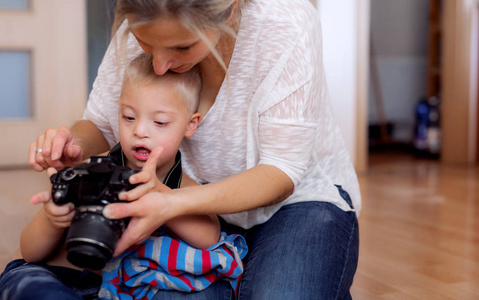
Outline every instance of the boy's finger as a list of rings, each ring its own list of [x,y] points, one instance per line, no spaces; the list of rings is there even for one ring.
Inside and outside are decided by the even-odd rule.
[[[32,197],[30,201],[33,204],[45,203],[49,201],[50,199],[50,193],[46,191],[42,192],[41,192],[33,196]]]
[[[72,210],[73,212],[75,208],[73,204],[72,203],[68,203],[63,205],[58,205],[51,203],[52,204],[47,204],[45,208],[46,209],[53,215],[58,216],[56,217],[66,216],[72,213]]]
[[[162,151],[163,151],[163,147],[159,146],[153,149],[143,167],[143,170],[153,170],[156,174],[156,169],[157,163]]]
[[[132,184],[137,184],[146,183],[150,181],[152,176],[150,171],[144,170],[144,169],[138,173],[135,174],[131,176],[130,175],[129,182]],[[157,174],[155,173],[157,172],[153,173],[153,174]]]

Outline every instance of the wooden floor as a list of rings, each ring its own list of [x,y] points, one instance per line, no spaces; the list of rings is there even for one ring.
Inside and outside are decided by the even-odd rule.
[[[407,155],[375,154],[370,156],[370,167],[368,173],[359,177],[363,196],[363,209],[359,218],[360,234],[360,261],[352,291],[353,299],[360,300],[383,299],[410,299],[414,300],[435,299],[479,299],[479,169],[441,165],[435,161],[427,160],[419,160]],[[29,204],[29,197],[38,191],[50,189],[46,175],[37,173],[28,169],[0,171],[0,229],[0,271],[3,269],[18,245],[18,241],[21,230],[28,220],[39,208]]]
[[[363,197],[363,209],[359,218],[360,234],[360,256],[358,269],[352,292],[354,299],[479,299],[479,169],[441,165],[435,161],[414,159],[410,156],[371,155],[369,172],[366,176],[359,176]]]

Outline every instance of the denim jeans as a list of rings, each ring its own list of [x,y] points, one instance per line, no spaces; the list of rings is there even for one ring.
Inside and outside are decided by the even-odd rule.
[[[320,202],[302,202],[282,207],[270,220],[265,223],[246,230],[227,225],[222,228],[228,232],[230,228],[237,233],[243,234],[247,241],[249,251],[244,260],[245,270],[237,294],[239,300],[270,299],[326,299],[351,299],[350,290],[356,270],[358,261],[359,239],[357,218],[354,212],[345,212],[330,203]],[[235,299],[234,293],[229,284],[220,281],[215,283],[203,291],[188,294],[171,291],[159,291],[153,299]],[[348,193],[339,186],[337,187],[341,196],[352,206]]]
[[[51,266],[43,264],[34,264],[26,263],[22,258],[9,263],[0,277],[0,300],[21,300],[25,299],[46,300],[52,300],[87,299],[89,300],[98,299],[97,295],[101,284],[101,276],[87,271],[80,271],[68,268],[62,267]]]

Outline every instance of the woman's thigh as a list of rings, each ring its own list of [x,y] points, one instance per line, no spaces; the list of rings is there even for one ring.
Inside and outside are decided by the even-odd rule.
[[[235,300],[234,292],[229,283],[225,281],[216,281],[204,290],[197,292],[185,293],[187,292],[171,291],[161,290],[157,292],[153,298],[153,300],[167,299],[170,300],[185,300],[189,299],[194,300]]]
[[[249,249],[248,255],[245,259],[245,271],[241,281],[238,295],[240,299],[350,299],[349,290],[357,267],[359,242],[357,218],[354,212],[344,212],[332,204],[321,202],[303,202],[285,206],[279,211],[266,223],[253,228],[245,234]]]

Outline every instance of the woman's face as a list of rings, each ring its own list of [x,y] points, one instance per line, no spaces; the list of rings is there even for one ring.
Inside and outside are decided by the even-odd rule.
[[[207,45],[197,36],[186,28],[174,17],[166,17],[150,23],[133,27],[131,31],[138,41],[139,44],[146,53],[153,55],[153,65],[156,74],[162,75],[168,70],[178,73],[187,71],[200,62],[211,53]],[[204,34],[212,45],[216,46],[220,36],[219,31],[209,30],[205,30]],[[135,19],[128,18],[129,23],[135,22]]]

